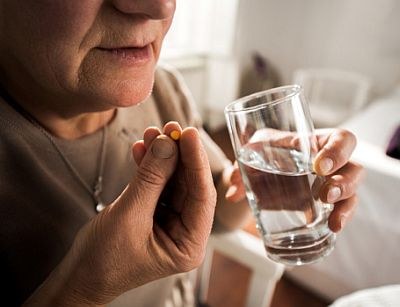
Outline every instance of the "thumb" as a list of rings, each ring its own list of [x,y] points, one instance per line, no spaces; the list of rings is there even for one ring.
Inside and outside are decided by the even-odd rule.
[[[141,207],[140,209],[154,212],[156,206],[159,198],[170,177],[171,177],[176,167],[178,155],[178,151],[176,143],[171,139],[164,135],[159,135],[151,144],[141,162],[137,170],[137,173],[127,188],[126,193],[130,200],[128,205],[134,204]]]

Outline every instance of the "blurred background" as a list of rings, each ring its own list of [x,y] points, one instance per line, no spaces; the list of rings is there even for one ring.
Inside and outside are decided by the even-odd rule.
[[[303,85],[317,127],[341,127],[351,130],[358,138],[358,145],[352,158],[364,165],[368,174],[359,191],[359,210],[348,227],[339,237],[336,249],[329,258],[318,264],[297,268],[284,268],[284,277],[278,282],[272,297],[263,301],[264,305],[279,306],[326,306],[341,296],[363,289],[400,283],[400,225],[400,198],[397,191],[400,186],[399,143],[400,131],[396,132],[400,124],[400,1],[392,0],[250,0],[178,0],[176,16],[162,51],[162,61],[175,66],[183,75],[192,93],[207,129],[231,159],[233,159],[223,113],[225,105],[243,95],[277,86],[295,83]],[[249,306],[249,297],[252,277],[257,269],[237,260],[233,261],[229,253],[215,249],[207,302],[212,306]]]
[[[371,80],[370,99],[385,95],[394,89],[400,82],[400,36],[397,31],[400,27],[400,3],[395,0],[338,0],[334,1],[302,0],[297,1],[283,0],[254,0],[250,1],[230,0],[207,0],[199,1],[189,0],[179,1],[174,23],[167,37],[163,52],[163,59],[175,64],[185,76],[207,124],[218,126],[221,112],[227,103],[247,92],[242,89],[252,76],[250,70],[254,70],[254,55],[257,54],[266,61],[266,70],[259,78],[271,78],[273,86],[293,83],[294,72],[300,69],[321,68],[342,70],[361,74]],[[268,82],[259,89],[269,86]]]

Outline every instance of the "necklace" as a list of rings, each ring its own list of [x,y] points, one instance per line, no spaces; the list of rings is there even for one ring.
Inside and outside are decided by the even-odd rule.
[[[106,207],[101,198],[101,194],[103,190],[103,178],[104,164],[106,152],[107,132],[107,125],[103,126],[102,131],[102,140],[100,150],[99,162],[98,164],[99,166],[96,181],[92,189],[90,186],[82,177],[77,170],[70,161],[65,155],[57,144],[55,140],[50,133],[41,126],[39,122],[31,116],[29,114],[29,119],[32,124],[40,131],[44,134],[58,154],[66,166],[73,175],[78,181],[92,197],[95,203],[95,208],[96,212],[100,212]]]
[[[107,125],[103,126],[102,131],[102,140],[101,142],[97,176],[94,186],[92,187],[85,181],[60,148],[53,137],[35,118],[11,97],[5,90],[0,87],[0,97],[1,97],[12,106],[15,110],[21,114],[47,138],[67,168],[71,173],[77,180],[81,185],[89,194],[93,199],[95,203],[95,208],[96,212],[100,212],[106,207],[102,200],[101,195],[103,188],[103,176],[105,157],[106,153],[107,131]]]

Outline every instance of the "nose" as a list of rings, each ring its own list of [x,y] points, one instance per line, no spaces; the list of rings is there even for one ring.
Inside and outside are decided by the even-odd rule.
[[[144,15],[148,18],[153,19],[165,19],[172,18],[174,13],[176,4],[176,0],[112,0],[114,7],[120,11],[127,14],[140,14]]]

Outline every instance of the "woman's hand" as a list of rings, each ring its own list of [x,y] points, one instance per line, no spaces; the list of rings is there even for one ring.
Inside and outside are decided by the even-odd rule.
[[[357,203],[356,191],[364,173],[363,167],[359,164],[349,160],[352,153],[356,145],[356,138],[352,133],[346,130],[337,129],[335,130],[325,130],[317,131],[318,144],[321,149],[315,159],[314,164],[314,168],[317,174],[326,177],[326,181],[320,191],[320,196],[323,201],[334,204],[334,208],[329,218],[329,226],[333,232],[337,232],[341,230],[347,221],[351,218],[355,211]]]
[[[145,131],[143,140],[135,143],[132,149],[133,156],[138,166],[137,174],[118,198],[80,231],[70,251],[61,264],[27,304],[46,306],[43,295],[48,298],[54,295],[57,299],[48,305],[62,305],[73,297],[73,305],[96,304],[104,304],[126,291],[152,281],[172,274],[191,270],[200,265],[204,255],[206,244],[212,225],[216,200],[216,194],[207,157],[200,140],[198,132],[195,128],[187,128],[182,131],[178,123],[170,122],[164,128],[164,135],[156,128],[149,128]],[[176,142],[167,136],[173,130],[178,130],[181,134],[180,140]],[[63,295],[54,288],[62,289]]]
[[[329,226],[333,232],[337,232],[341,230],[345,224],[353,214],[357,203],[356,190],[363,174],[363,169],[359,164],[349,161],[350,156],[354,149],[356,144],[356,140],[353,134],[345,130],[337,129],[334,130],[322,129],[316,131],[317,140],[317,144],[320,149],[314,161],[314,170],[318,175],[325,176],[326,180],[319,190],[319,196],[323,202],[334,203],[334,208],[329,218]],[[237,163],[236,162],[230,171],[229,180],[229,187],[226,194],[226,199],[231,202],[237,202],[242,201],[245,197],[245,190],[242,181]],[[269,205],[279,204],[278,195],[274,192],[279,192],[279,189],[272,191],[264,191],[268,195],[270,201]],[[284,142],[283,148],[287,142],[293,145],[297,140],[285,134],[283,138],[279,138],[272,140],[276,143]],[[294,197],[302,197],[302,195],[296,195],[296,191],[293,190]],[[300,184],[297,180],[296,184]]]

